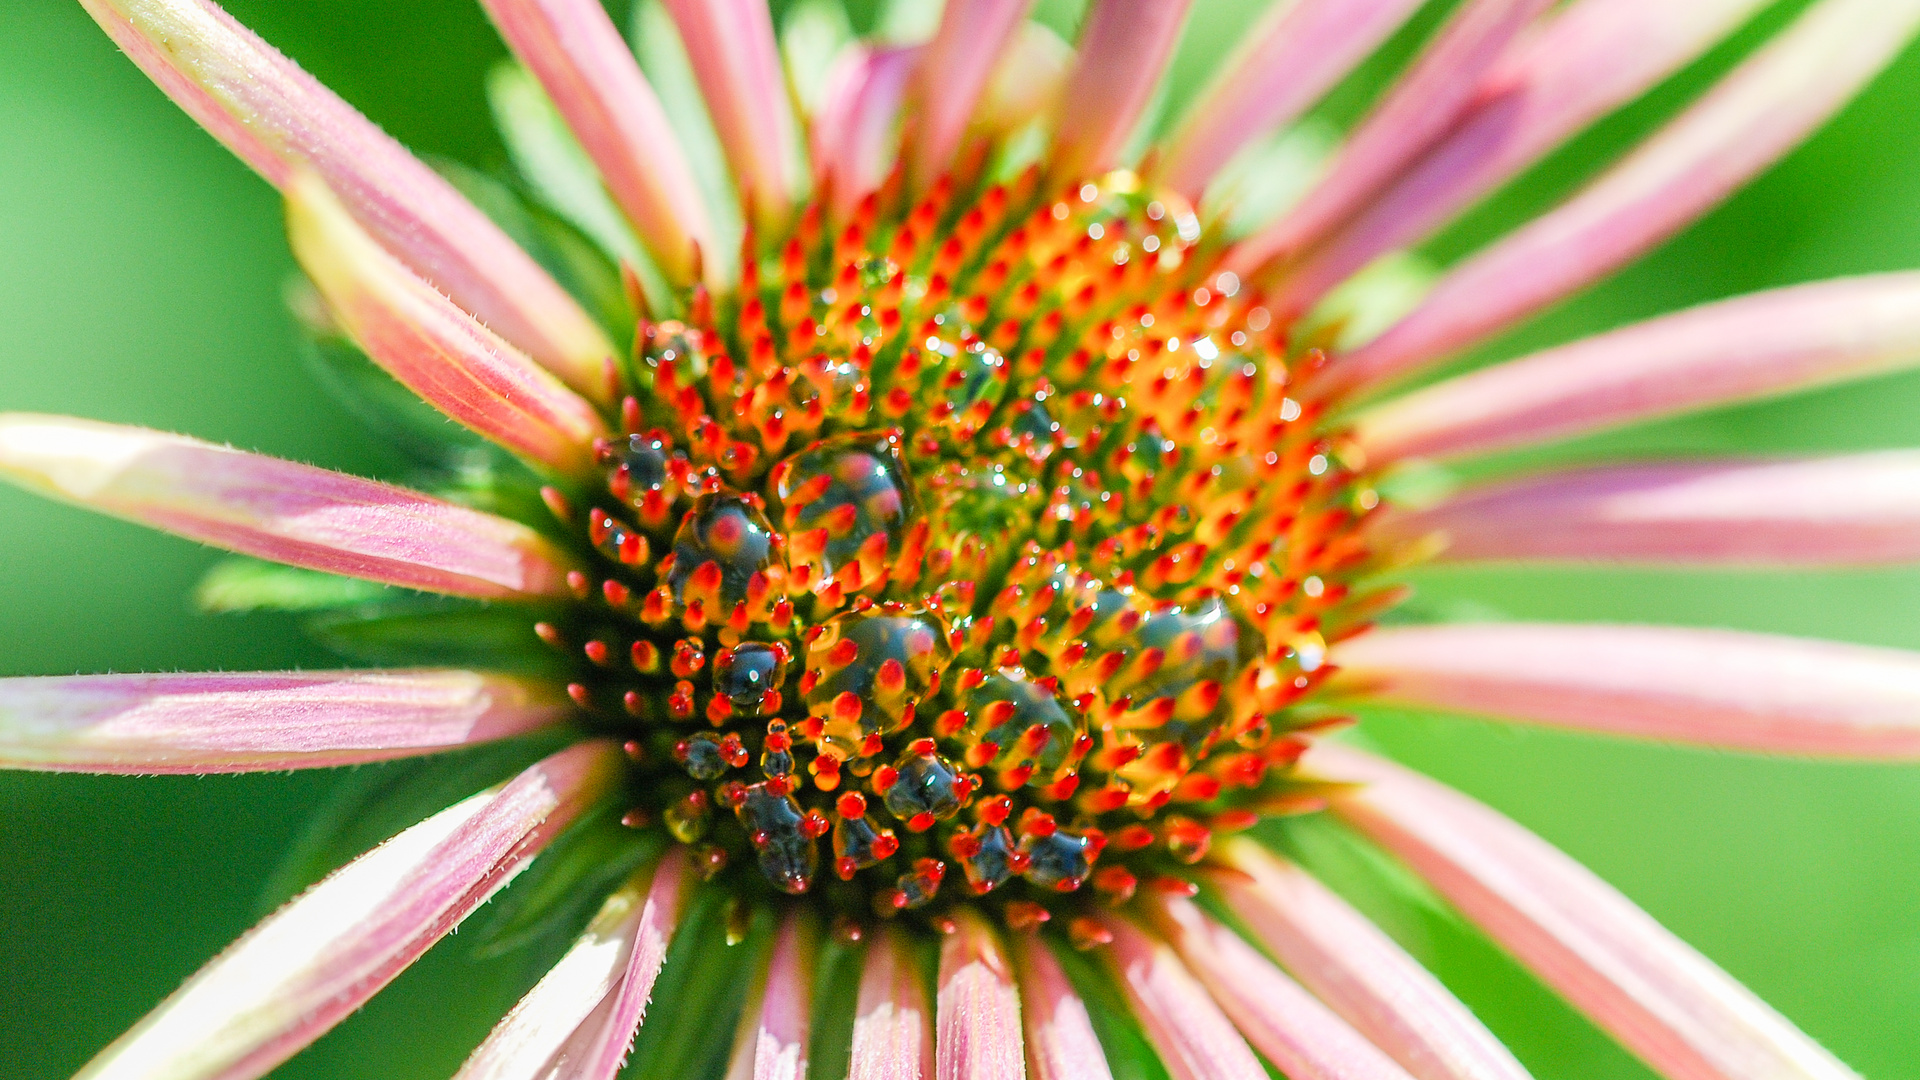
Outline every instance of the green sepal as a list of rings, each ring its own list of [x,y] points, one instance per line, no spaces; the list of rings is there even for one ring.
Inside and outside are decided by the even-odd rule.
[[[378,583],[244,557],[233,557],[218,562],[204,575],[193,593],[196,606],[205,613],[228,613],[258,611],[306,612],[327,611],[373,603],[403,594],[401,590]]]
[[[801,0],[788,9],[780,23],[779,44],[792,95],[805,113],[810,114],[816,110],[825,89],[825,81],[842,49],[854,42],[855,36],[844,5],[834,0]]]
[[[436,159],[430,164],[541,265],[602,324],[613,341],[631,340],[637,317],[621,282],[615,254],[611,255],[573,225],[534,203],[513,185],[459,163]]]
[[[848,1074],[853,1030],[857,1014],[858,994],[865,953],[864,945],[829,938],[822,946],[817,958],[814,974],[808,1055],[810,1075],[842,1078]]]
[[[455,423],[367,357],[356,345],[325,327],[303,321],[304,338],[299,351],[305,366],[325,390],[363,423],[376,431],[410,459],[438,471],[458,471],[487,466],[505,466],[512,456],[475,433]]]
[[[351,660],[382,665],[424,665],[470,667],[528,675],[558,677],[566,674],[569,668],[534,634],[533,625],[542,617],[539,610],[516,605],[496,604],[423,596],[416,600],[323,614],[308,620],[306,629],[325,646]]]
[[[665,838],[658,830],[635,831],[620,824],[621,806],[609,802],[577,822],[550,845],[470,926],[470,934],[478,936],[474,952],[483,959],[498,956],[538,943],[569,942],[581,932],[607,896],[638,867],[659,857],[666,847]]]
[[[658,95],[662,107],[674,131],[708,213],[714,250],[701,252],[709,270],[718,271],[719,280],[736,279],[744,225],[739,200],[714,126],[676,24],[658,0],[641,0],[632,7],[630,39],[645,76]]]
[[[1097,959],[1105,955],[1104,951],[1082,952],[1067,946],[1051,934],[1040,934],[1033,939],[1029,946],[1050,948],[1064,973],[1084,1002],[1095,1033],[1102,1047],[1114,1080],[1170,1080],[1170,1075],[1133,1016],[1122,989],[1116,984],[1110,970]]]
[[[757,959],[765,949],[765,936],[771,933],[771,919],[757,912],[753,932],[737,946],[727,943],[729,889],[722,886],[697,886],[688,899],[652,995],[652,1002],[629,1056],[630,1066],[622,1075],[627,1080],[680,1080],[724,1076],[749,981],[758,971]]]
[[[330,796],[312,815],[305,828],[288,849],[263,890],[262,911],[275,909],[336,869],[424,819],[472,795],[509,778],[577,737],[572,733],[559,730],[431,756],[358,766],[344,772]]]
[[[532,198],[579,230],[612,260],[632,266],[649,303],[656,311],[666,312],[676,301],[665,279],[606,190],[596,168],[536,79],[515,61],[502,61],[488,74],[487,91],[491,111],[517,171],[524,178]]]

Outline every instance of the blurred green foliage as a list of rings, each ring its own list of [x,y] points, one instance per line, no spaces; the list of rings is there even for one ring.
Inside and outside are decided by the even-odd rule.
[[[165,100],[67,0],[18,0],[0,25],[0,408],[73,413],[176,430],[360,473],[391,476],[403,463],[322,392],[299,352],[280,292],[291,271],[274,194]],[[1381,714],[1367,728],[1389,750],[1505,810],[1580,858],[1868,1076],[1911,1075],[1920,1044],[1920,768],[1777,761],[1654,747],[1470,721]],[[119,779],[0,773],[0,1078],[65,1077],[258,917],[284,853],[345,784],[367,784],[369,771],[202,779]],[[1699,300],[1828,275],[1920,265],[1920,51],[1912,50],[1822,134],[1738,197],[1634,268],[1479,353],[1476,363]],[[0,488],[0,675],[336,664],[284,615],[193,615],[188,596],[217,553]],[[1920,570],[1780,575],[1600,571],[1428,570],[1417,581],[1429,609],[1518,618],[1642,620],[1729,626],[1920,648]],[[233,1],[229,8],[416,149],[490,170],[505,160],[485,107],[485,72],[505,52],[471,0]],[[494,955],[456,937],[277,1077],[443,1077],[536,974],[520,954]],[[1493,463],[1496,468],[1599,456],[1860,449],[1920,443],[1920,376],[1902,376],[1646,427]],[[1543,1080],[1645,1076],[1638,1066],[1458,922],[1417,907],[1389,924],[1476,1007]],[[1448,258],[1557,196],[1732,59],[1720,54],[1546,164],[1431,248]],[[1168,100],[1190,95],[1252,18],[1250,0],[1198,0]],[[702,1002],[726,997],[721,973],[695,977]],[[1048,1],[1047,20],[1070,23],[1075,4]],[[874,3],[849,0],[856,26],[868,26]]]

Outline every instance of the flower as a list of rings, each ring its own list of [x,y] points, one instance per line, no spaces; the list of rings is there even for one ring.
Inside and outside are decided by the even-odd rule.
[[[1118,170],[1183,5],[1094,5],[1074,55],[1022,24],[1022,4],[955,0],[925,44],[849,48],[808,75],[755,3],[668,4],[739,205],[711,199],[685,137],[591,0],[494,0],[486,6],[524,64],[493,87],[546,212],[622,260],[624,290],[595,315],[455,189],[214,8],[186,0],[89,5],[153,78],[284,192],[317,333],[353,361],[352,349],[482,438],[438,498],[153,432],[34,415],[0,418],[0,469],[32,488],[306,572],[235,564],[213,588],[228,604],[291,596],[377,621],[379,604],[328,574],[471,600],[412,616],[440,635],[481,611],[519,620],[501,667],[544,642],[564,677],[427,668],[314,674],[85,677],[0,683],[5,761],[34,769],[203,772],[342,764],[543,735],[565,746],[353,860],[257,928],[89,1067],[88,1075],[257,1076],[327,1030],[529,864],[549,865],[611,805],[631,833],[588,863],[619,868],[581,936],[468,1061],[471,1075],[613,1074],[693,905],[722,896],[762,954],[735,1048],[738,1071],[790,1076],[807,1060],[819,931],[860,943],[848,1049],[854,1075],[1102,1075],[1113,1035],[1096,1027],[1097,988],[1118,996],[1172,1073],[1260,1076],[1255,1051],[1291,1075],[1517,1076],[1521,1068],[1450,994],[1322,884],[1243,832],[1265,818],[1330,811],[1403,862],[1650,1065],[1672,1076],[1847,1076],[1846,1068],[1581,868],[1485,807],[1322,734],[1349,700],[1400,702],[1747,749],[1868,757],[1911,756],[1914,659],[1893,651],[1654,627],[1369,626],[1402,596],[1385,577],[1415,558],[1599,558],[1724,563],[1881,561],[1912,556],[1911,457],[1607,467],[1488,485],[1427,507],[1380,496],[1396,462],[1457,457],[1885,369],[1914,355],[1915,279],[1886,274],[1713,304],[1389,398],[1396,383],[1604,274],[1680,226],[1815,127],[1904,42],[1920,10],[1888,2],[1818,2],[1652,139],[1560,206],[1447,273],[1408,311],[1379,316],[1353,278],[1712,43],[1754,6],[1470,1],[1453,15],[1291,211],[1240,238],[1194,206],[1245,141],[1295,115],[1411,13],[1411,3],[1293,5],[1265,28],[1164,146]],[[939,941],[932,1001],[917,973],[924,940]]]

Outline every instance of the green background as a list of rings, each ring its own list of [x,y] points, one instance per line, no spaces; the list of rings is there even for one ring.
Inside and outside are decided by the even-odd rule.
[[[329,401],[299,364],[279,291],[291,271],[274,194],[165,100],[72,2],[12,0],[0,21],[0,409],[50,410],[170,429],[366,474],[391,473],[399,464]],[[1920,766],[1808,763],[1662,748],[1468,721],[1397,716],[1369,721],[1380,744],[1514,816],[1581,859],[1869,1077],[1920,1075]],[[0,774],[0,1077],[65,1077],[254,920],[276,858],[341,773],[192,779],[129,779]],[[1694,301],[1813,277],[1920,265],[1920,53],[1912,50],[1818,137],[1717,212],[1631,270],[1488,351],[1501,355]],[[282,619],[200,617],[185,598],[214,552],[0,488],[0,675],[332,664]],[[1903,570],[1786,575],[1433,569],[1418,579],[1428,609],[1520,618],[1646,620],[1747,628],[1920,648],[1920,572]],[[234,0],[233,10],[414,148],[491,168],[503,155],[487,124],[480,80],[503,48],[470,0]],[[444,1077],[510,1000],[520,973],[474,958],[454,941],[276,1076]],[[1920,376],[1902,376],[1645,428],[1552,454],[1847,450],[1920,444]],[[1643,1070],[1482,942],[1441,924],[1402,929],[1542,1078],[1642,1077]],[[1445,257],[1551,197],[1682,97],[1670,88],[1551,162],[1433,248]],[[1182,88],[1213,65],[1244,20],[1246,3],[1200,0],[1175,72]],[[1687,89],[1721,67],[1738,45],[1679,81]]]

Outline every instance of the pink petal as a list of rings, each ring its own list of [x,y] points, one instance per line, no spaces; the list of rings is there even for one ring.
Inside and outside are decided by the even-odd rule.
[[[1338,392],[1404,375],[1513,324],[1616,269],[1704,213],[1811,133],[1898,53],[1920,19],[1920,0],[1821,0],[1676,119],[1572,199],[1451,270],[1415,311],[1380,337],[1339,361],[1316,385],[1315,393]]]
[[[497,28],[539,81],[597,167],[609,192],[638,230],[663,272],[682,284],[694,277],[695,244],[711,250],[714,242],[698,186],[661,103],[642,73],[634,56],[598,0],[482,0]]]
[[[1920,757],[1920,655],[1907,651],[1731,631],[1644,626],[1503,623],[1379,629],[1342,643],[1332,654],[1342,686],[1378,700],[1718,747],[1863,759]]]
[[[604,394],[603,364],[615,351],[599,327],[549,275],[453,187],[343,101],[208,0],[82,0],[91,14],[127,53],[171,98],[271,183],[284,188],[300,168],[316,170],[341,197],[356,219],[401,261],[582,392]]]
[[[1291,1080],[1409,1080],[1409,1074],[1231,930],[1208,918],[1187,898],[1161,895],[1148,898],[1160,929],[1247,1040]]]
[[[1610,886],[1550,845],[1488,807],[1417,774],[1350,748],[1321,744],[1306,759],[1316,771],[1367,784],[1361,792],[1336,800],[1337,811],[1376,841],[1399,855],[1499,943],[1656,1070],[1675,1080],[1746,1080],[1753,1077],[1858,1080],[1854,1073],[1704,957],[1680,941]]]
[[[1629,422],[1877,374],[1920,361],[1920,273],[1906,272],[1846,278],[1772,290],[1695,307],[1438,383],[1360,414],[1355,432],[1373,463],[1413,456],[1452,457],[1563,438]]]
[[[555,966],[513,1007],[469,1057],[454,1080],[530,1080],[549,1077],[562,1063],[556,1060],[570,1038],[610,999],[627,967],[635,934],[642,918],[652,870],[648,868],[637,873],[609,897],[581,936]]]
[[[1099,0],[1083,19],[1076,60],[1061,101],[1052,169],[1060,177],[1076,177],[1104,171],[1114,166],[1156,86],[1176,43],[1191,0]]]
[[[644,1017],[654,984],[662,967],[692,878],[685,848],[672,847],[656,869],[630,949],[627,965],[604,1021],[597,1031],[582,1030],[587,1037],[582,1050],[561,1073],[559,1080],[610,1080],[619,1072]]]
[[[848,1080],[920,1080],[935,1074],[934,1038],[923,987],[905,938],[881,926],[870,933],[858,995],[852,1040]]]
[[[1372,534],[1388,544],[1435,538],[1448,560],[1541,560],[1628,561],[1728,565],[1825,566],[1920,561],[1920,451],[1891,451],[1812,460],[1641,464],[1571,470],[1473,489],[1425,512],[1391,512],[1378,520]]]
[[[1182,965],[1171,946],[1148,935],[1122,919],[1110,918],[1105,924],[1113,935],[1109,956],[1136,1017],[1174,1080],[1266,1080],[1268,1075],[1240,1035],[1194,976]]]
[[[566,557],[527,526],[384,484],[150,430],[36,414],[0,414],[0,476],[40,493],[231,550],[298,566],[430,591],[486,598],[556,596],[565,590]]]
[[[1419,1080],[1528,1080],[1529,1074],[1456,997],[1376,926],[1300,868],[1275,857],[1251,841],[1239,839],[1227,846],[1228,862],[1239,873],[1223,876],[1216,884],[1236,916],[1311,991]]]
[[[741,191],[763,229],[772,230],[784,221],[800,186],[797,131],[769,9],[764,0],[665,0],[665,5],[677,25],[718,136]]]
[[[942,941],[936,999],[937,1018],[936,1075],[942,1080],[1000,1080],[1004,1078],[1025,1078],[1025,1060],[1021,1029],[1021,1001],[1012,970],[992,929],[978,913],[959,907],[953,915],[958,928]]]
[[[913,80],[906,148],[907,176],[914,190],[922,190],[951,166],[975,109],[1003,51],[1009,46],[1032,0],[948,0],[934,38],[926,46]]]
[[[1014,942],[1026,1043],[1036,1080],[1112,1080],[1112,1074],[1086,1008],[1046,944],[1034,935]]]
[[[73,676],[0,679],[0,767],[105,773],[217,773],[332,766],[431,753],[513,736],[556,723],[569,712],[565,699],[524,680],[453,670],[404,670],[400,671]]]
[[[1349,138],[1316,186],[1275,225],[1239,243],[1227,256],[1226,265],[1245,276],[1271,261],[1287,260],[1303,254],[1361,210],[1415,159],[1451,130],[1472,107],[1481,91],[1482,78],[1515,39],[1550,4],[1550,0],[1469,0],[1454,14],[1383,100]]]
[[[1285,271],[1286,277],[1267,298],[1268,305],[1296,314],[1382,253],[1412,244],[1600,117],[1636,97],[1727,34],[1761,4],[1761,0],[1582,0],[1563,9],[1537,35],[1517,41],[1482,79],[1477,100],[1458,126],[1342,227],[1322,239],[1318,249]]]
[[[536,764],[502,787],[474,796],[399,834],[326,878],[247,933],[81,1071],[83,1080],[246,1080],[263,1075],[351,1014],[519,872],[561,830],[608,789],[620,769],[620,753],[608,743],[577,744]]]
[[[603,421],[590,404],[404,267],[367,235],[315,175],[303,172],[287,186],[288,232],[293,251],[342,324],[374,361],[446,415],[510,450],[561,472],[582,472],[592,464],[592,441],[606,432]]]
[[[1419,0],[1299,0],[1276,8],[1274,14],[1187,111],[1178,129],[1166,143],[1158,175],[1160,181],[1196,203],[1218,171],[1250,141],[1297,118],[1403,23],[1420,4]]]
[[[830,199],[836,218],[845,219],[865,196],[881,187],[893,166],[897,143],[897,127],[903,100],[924,46],[877,48],[858,43],[847,46],[837,57],[825,81],[821,103],[813,119],[810,142],[818,189]]]
[[[796,910],[785,915],[761,978],[750,987],[728,1080],[806,1080],[810,1020],[814,942],[808,917]]]

